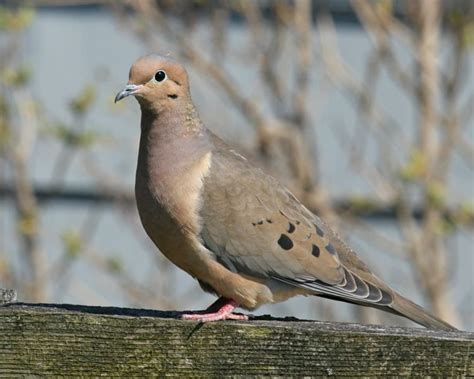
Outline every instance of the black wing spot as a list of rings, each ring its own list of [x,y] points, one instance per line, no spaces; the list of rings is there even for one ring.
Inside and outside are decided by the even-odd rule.
[[[281,248],[285,250],[289,250],[293,247],[293,243],[291,239],[287,236],[285,234],[281,234],[280,239],[279,237],[278,243]]]
[[[174,94],[173,94],[166,95],[169,97],[167,98],[176,99],[178,98],[178,95]]]
[[[254,222],[252,222],[252,225],[254,226],[258,225]]]
[[[318,246],[314,244],[312,244],[312,255],[315,257],[319,257],[320,253],[320,250]]]
[[[258,225],[262,225],[263,223],[263,221],[258,221],[257,223]]]
[[[266,222],[270,224],[272,223],[272,220],[270,219],[266,219]]]
[[[288,233],[292,234],[290,233],[293,233],[295,230],[295,226],[291,223],[289,223],[288,230],[287,229]]]
[[[316,224],[315,227],[317,233],[320,237],[324,237],[324,233],[321,228],[319,228]]]
[[[336,251],[334,247],[331,243],[327,243],[329,244],[325,246],[325,248],[331,255],[335,255],[336,253]]]

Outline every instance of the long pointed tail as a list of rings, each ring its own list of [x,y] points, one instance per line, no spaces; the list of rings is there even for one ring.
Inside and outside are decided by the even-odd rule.
[[[423,308],[404,297],[398,294],[395,294],[394,302],[390,307],[395,313],[405,317],[419,324],[431,329],[436,329],[448,331],[452,331],[457,330],[456,328],[444,321],[434,316],[429,313]]]

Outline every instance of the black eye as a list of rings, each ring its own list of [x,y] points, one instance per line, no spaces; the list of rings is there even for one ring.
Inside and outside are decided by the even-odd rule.
[[[160,82],[166,79],[166,73],[163,71],[161,70],[157,72],[156,73],[154,77],[157,82]]]

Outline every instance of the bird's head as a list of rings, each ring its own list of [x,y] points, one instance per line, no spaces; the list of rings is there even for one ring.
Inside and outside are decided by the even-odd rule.
[[[189,97],[188,74],[182,65],[168,58],[155,54],[151,54],[140,58],[131,66],[129,74],[129,80],[126,87],[115,96],[115,103],[126,97],[131,95],[135,96],[139,103],[143,107],[160,111],[167,108],[172,108],[178,102]]]

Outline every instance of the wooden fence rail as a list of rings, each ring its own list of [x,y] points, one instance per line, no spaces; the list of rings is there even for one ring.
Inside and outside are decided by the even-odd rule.
[[[445,377],[474,376],[474,334],[465,332],[441,332],[422,329],[400,328],[306,321],[282,320],[258,317],[248,322],[231,321],[202,324],[176,319],[179,313],[132,309],[67,305],[11,303],[0,306],[0,377],[21,376],[128,376],[138,377],[161,376],[193,377],[252,376],[305,377],[378,376],[399,375]]]

